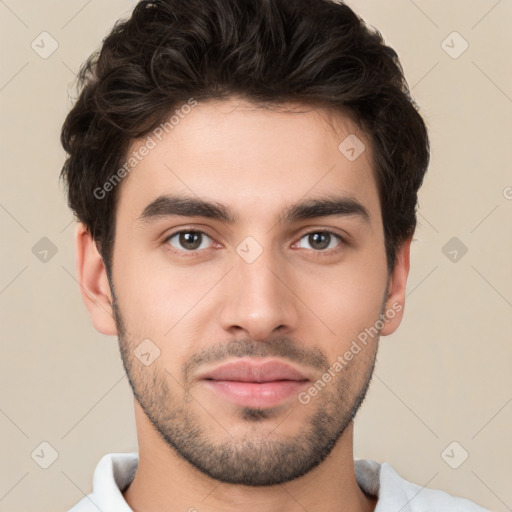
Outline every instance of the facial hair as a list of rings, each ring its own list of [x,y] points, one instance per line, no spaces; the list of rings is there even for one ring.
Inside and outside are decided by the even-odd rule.
[[[175,453],[205,475],[222,482],[250,486],[268,486],[280,484],[296,479],[318,466],[331,452],[347,427],[354,418],[366,396],[374,370],[378,343],[378,335],[358,354],[307,404],[296,403],[293,407],[303,414],[305,406],[310,414],[305,416],[303,428],[297,435],[285,437],[276,430],[263,439],[250,435],[232,437],[226,442],[215,441],[210,435],[211,425],[200,421],[197,411],[204,407],[190,393],[190,376],[195,368],[207,362],[220,361],[235,357],[264,357],[277,356],[319,369],[319,377],[331,366],[323,353],[318,348],[304,349],[288,337],[282,336],[259,342],[249,339],[235,339],[224,345],[216,345],[193,356],[183,364],[180,380],[156,362],[146,368],[134,355],[134,350],[140,341],[129,333],[120,311],[113,287],[111,287],[113,298],[112,306],[118,331],[120,351],[124,367],[135,398],[161,437]],[[262,409],[242,406],[238,411],[241,421],[254,426],[281,416],[286,422],[286,414],[279,408]],[[208,416],[213,423],[216,418]]]

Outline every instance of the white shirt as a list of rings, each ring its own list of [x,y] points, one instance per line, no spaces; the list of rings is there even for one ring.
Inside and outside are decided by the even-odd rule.
[[[374,512],[490,512],[465,498],[455,497],[443,491],[428,489],[407,481],[400,477],[390,464],[386,463],[380,464],[374,460],[358,459],[354,461],[356,479],[360,488],[368,494],[379,498]],[[94,472],[93,487],[93,492],[85,497],[67,512],[133,512],[124,499],[122,493],[126,489],[133,479],[138,465],[138,453],[112,453],[104,456],[99,462]]]

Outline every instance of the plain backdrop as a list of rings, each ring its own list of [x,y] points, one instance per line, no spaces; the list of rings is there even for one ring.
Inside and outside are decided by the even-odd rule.
[[[512,61],[512,3],[508,0],[387,0],[350,0],[349,5],[379,31],[400,56],[411,91],[427,123],[432,143],[432,162],[420,195],[419,224],[414,240],[404,322],[394,335],[381,339],[377,365],[370,392],[355,422],[355,457],[390,462],[403,477],[418,484],[463,496],[495,511],[512,510],[512,428],[512,343],[512,236]],[[72,103],[75,75],[81,63],[94,51],[119,17],[128,15],[136,2],[127,0],[48,0],[41,1],[1,0],[0,153],[1,163],[0,218],[2,244],[0,274],[1,337],[0,377],[0,511],[65,511],[92,489],[93,469],[105,453],[137,451],[132,396],[120,360],[116,339],[95,332],[80,296],[74,268],[73,223],[58,177],[65,156],[59,141],[60,127]]]

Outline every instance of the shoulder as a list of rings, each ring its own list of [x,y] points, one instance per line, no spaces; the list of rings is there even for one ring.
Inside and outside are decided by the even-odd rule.
[[[454,496],[444,491],[426,488],[403,479],[389,463],[382,463],[380,469],[380,478],[379,501],[375,512],[385,512],[388,510],[394,510],[398,507],[404,512],[425,512],[429,511],[444,512],[489,512],[488,510],[465,498]],[[382,504],[382,508],[379,508],[379,504]]]
[[[94,472],[93,485],[93,492],[85,496],[67,512],[98,512],[98,510],[105,512],[115,511],[116,512],[132,512],[123,497],[122,492],[129,484],[133,478],[138,464],[138,453],[112,453],[103,456],[98,463]]]

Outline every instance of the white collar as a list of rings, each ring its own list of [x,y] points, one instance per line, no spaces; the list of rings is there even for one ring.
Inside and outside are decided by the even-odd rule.
[[[488,512],[487,510],[466,499],[452,496],[445,492],[438,490],[427,489],[403,479],[390,464],[386,463],[381,464],[372,459],[355,459],[354,466],[356,480],[360,488],[367,494],[378,498],[378,502],[374,512],[417,512],[425,510],[450,510],[450,512]],[[124,499],[122,492],[126,489],[133,479],[138,466],[138,453],[111,453],[102,457],[98,464],[94,473],[93,486],[93,492],[84,498],[68,512],[133,512]]]

